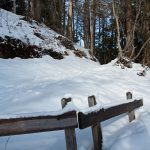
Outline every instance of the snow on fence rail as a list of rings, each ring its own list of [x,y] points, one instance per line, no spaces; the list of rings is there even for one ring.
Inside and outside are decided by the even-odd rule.
[[[108,108],[105,109],[103,108],[95,112],[90,112],[92,113],[85,114],[81,112],[79,112],[78,116],[79,118],[78,117],[79,123],[79,128],[82,129],[83,129],[97,123],[97,122],[101,122],[117,116],[127,112],[130,112],[137,108],[138,108],[143,105],[143,104],[142,100],[134,100],[134,101],[127,103],[122,104]]]
[[[63,130],[67,128],[71,128],[78,127],[77,119],[76,115],[76,111],[70,111],[72,112],[67,112],[63,114],[54,116],[49,116],[51,115],[46,116],[28,117],[15,118],[7,119],[0,119],[0,136],[16,135],[23,134],[33,133],[49,131],[59,130]]]
[[[65,130],[66,144],[67,150],[77,150],[77,144],[76,139],[75,128],[78,128],[83,129],[91,126],[92,130],[93,140],[94,146],[94,150],[98,150],[102,149],[102,131],[100,122],[104,121],[111,118],[122,114],[127,113],[129,117],[129,122],[130,122],[135,119],[135,114],[134,110],[142,106],[143,106],[143,100],[141,99],[139,100],[135,100],[131,102],[126,103],[111,107],[105,109],[103,108],[99,108],[98,110],[85,114],[82,112],[71,111],[67,112],[57,115],[37,116],[31,117],[9,118],[11,119],[6,118],[0,119],[0,136],[4,136],[15,135],[33,133],[50,131],[59,130]],[[89,106],[90,107],[96,105],[96,100],[95,96],[91,96],[88,98]],[[64,108],[67,104],[67,103],[71,102],[71,98],[67,98],[69,99],[62,99],[62,108]],[[132,99],[132,95],[129,91],[127,94],[127,100]]]

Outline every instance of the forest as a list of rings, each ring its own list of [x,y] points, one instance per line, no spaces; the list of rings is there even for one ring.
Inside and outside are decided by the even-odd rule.
[[[39,22],[45,24],[52,29],[62,35],[66,36],[70,40],[81,45],[90,50],[91,55],[95,57],[99,60],[101,64],[105,64],[118,57],[118,60],[123,63],[126,64],[133,61],[145,65],[150,66],[150,0],[127,0],[123,1],[117,0],[6,0],[0,0],[0,8],[8,10],[20,15],[24,15],[28,21],[34,19]]]

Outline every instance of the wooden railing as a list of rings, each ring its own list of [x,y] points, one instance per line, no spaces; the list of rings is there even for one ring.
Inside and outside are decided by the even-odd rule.
[[[0,119],[0,136],[7,136],[12,135],[27,134],[31,133],[44,132],[58,130],[65,130],[66,144],[66,149],[69,150],[77,150],[77,144],[76,139],[75,128],[83,129],[91,126],[92,130],[93,140],[94,146],[94,150],[100,150],[102,147],[102,135],[101,122],[111,118],[122,114],[127,113],[129,117],[129,122],[130,122],[135,119],[135,114],[134,110],[142,106],[143,106],[143,101],[142,99],[140,100],[135,100],[131,102],[126,103],[111,107],[104,109],[106,108],[99,108],[94,111],[92,111],[88,113],[78,112],[74,111],[64,112],[62,114],[56,115],[42,115],[31,117],[26,116],[22,117],[16,117],[6,118]],[[88,98],[89,106],[89,108],[97,104],[95,96],[91,96]],[[69,99],[62,99],[62,108],[64,108],[67,104],[67,103],[71,102],[71,98],[67,98]],[[132,95],[129,91],[127,94],[127,99],[131,99]]]
[[[70,111],[72,112],[67,112],[63,114],[59,115],[50,116],[50,115],[45,116],[29,117],[14,118],[6,119],[0,119],[0,136],[4,136],[15,135],[33,133],[42,132],[58,130],[63,130],[67,128],[74,128],[78,127],[77,117],[76,115],[76,111]]]
[[[122,104],[108,108],[104,109],[103,107],[102,109],[95,111],[97,112],[91,112],[87,114],[85,114],[81,112],[80,111],[78,115],[79,117],[78,116],[79,123],[79,128],[82,129],[83,129],[97,123],[97,122],[101,122],[112,118],[125,113],[130,112],[135,109],[138,108],[143,105],[143,104],[142,100],[134,100],[134,101],[127,103]]]
[[[143,106],[143,100],[141,99],[139,100],[135,100],[131,102],[126,103],[117,105],[118,106],[114,106],[104,109],[106,108],[101,108],[94,111],[92,111],[88,113],[79,112],[78,114],[78,118],[79,128],[82,129],[86,128],[91,126],[93,139],[94,146],[94,150],[101,150],[102,148],[102,133],[101,122],[107,120],[125,113],[129,116],[129,122],[133,121],[135,118],[135,114],[134,110],[142,106]],[[95,96],[91,96],[88,98],[89,106],[91,107],[95,105],[96,105],[96,101]],[[129,91],[127,94],[127,100],[133,97],[132,96],[132,95]]]

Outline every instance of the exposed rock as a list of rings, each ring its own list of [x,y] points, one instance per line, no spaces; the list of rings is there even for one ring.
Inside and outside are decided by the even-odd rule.
[[[137,75],[142,76],[146,76],[146,71],[144,70],[140,71],[142,72],[137,73]]]
[[[48,55],[55,59],[59,59],[60,60],[64,58],[63,56],[64,55],[60,53],[52,50],[53,49],[45,49],[42,51],[42,55]]]
[[[64,55],[67,56],[69,56],[69,54],[65,51],[64,50]]]
[[[85,52],[83,51],[81,51],[77,49],[78,50],[75,50],[73,51],[76,56],[82,58],[82,57],[87,58],[87,56]]]
[[[58,39],[61,43],[62,45],[68,49],[73,50],[75,50],[75,48],[73,44],[73,42],[66,38],[62,36],[59,36],[55,38]]]
[[[41,57],[40,51],[42,50],[36,46],[27,45],[20,40],[19,39],[15,39],[7,36],[4,38],[6,39],[0,38],[0,58],[4,58],[5,59],[19,57],[24,59],[31,58],[37,58]]]
[[[74,53],[76,56],[82,58],[83,56],[82,52],[78,50],[75,50]]]
[[[125,58],[120,58],[116,63],[121,65],[121,68],[124,69],[124,67],[131,68],[132,68],[132,64],[131,61]]]
[[[46,37],[40,33],[36,32],[34,32],[34,35],[43,40],[46,40]]]
[[[0,58],[4,58],[5,59],[19,57],[23,59],[32,58],[39,58],[43,56],[44,55],[48,55],[55,59],[64,59],[63,54],[60,53],[52,50],[53,49],[46,49],[42,50],[42,49],[34,45],[28,45],[21,41],[22,40],[12,38],[7,36],[6,35],[5,39],[4,39],[0,37]],[[66,55],[68,55],[67,53]]]

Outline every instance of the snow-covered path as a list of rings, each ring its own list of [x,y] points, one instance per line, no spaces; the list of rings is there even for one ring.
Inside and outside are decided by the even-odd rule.
[[[43,57],[45,58],[23,60],[18,58],[5,60],[0,59],[0,115],[30,113],[50,111],[57,111],[61,109],[61,99],[64,97],[73,97],[73,105],[75,109],[79,110],[88,108],[87,97],[94,94],[97,99],[98,105],[102,106],[115,105],[115,103],[126,102],[126,91],[132,91],[134,98],[141,97],[144,99],[144,107],[136,111],[137,119],[131,123],[128,123],[128,117],[126,116],[122,118],[115,118],[102,123],[104,142],[104,150],[120,150],[120,146],[122,150],[149,150],[150,144],[150,94],[149,96],[150,88],[150,71],[147,71],[146,77],[141,77],[136,74],[143,68],[139,65],[135,63],[133,69],[121,69],[117,66],[113,66],[113,62],[107,65],[100,66],[99,64],[86,59],[82,59],[72,56],[67,57],[62,60],[54,60],[47,56]],[[30,150],[35,148],[41,150],[47,150],[49,149],[54,150],[65,149],[65,144],[63,131],[54,132],[16,136],[11,136],[7,145],[7,150],[21,150]],[[81,131],[77,130],[77,136],[78,148],[79,150],[92,149],[91,130],[86,129]],[[0,148],[1,150],[5,149],[8,137],[0,137]]]

